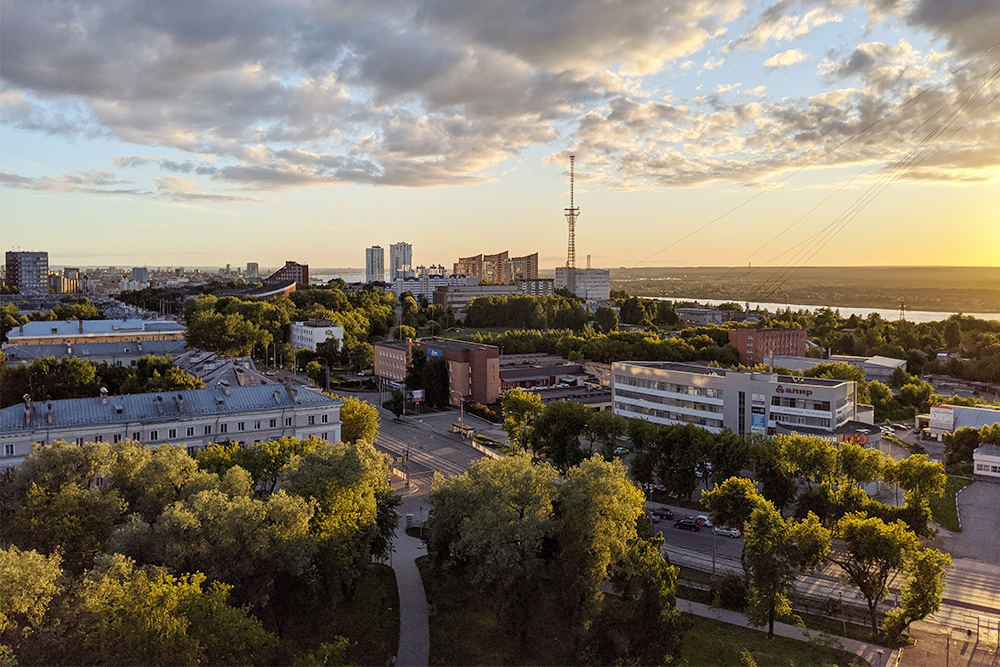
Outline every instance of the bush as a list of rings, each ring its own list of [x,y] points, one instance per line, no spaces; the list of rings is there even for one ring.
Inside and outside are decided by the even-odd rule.
[[[465,411],[494,423],[499,424],[503,423],[503,417],[498,408],[484,405],[477,402],[467,402],[465,406]]]
[[[735,573],[730,573],[712,583],[713,606],[720,607],[736,611],[744,611],[747,606],[747,590],[744,577]]]

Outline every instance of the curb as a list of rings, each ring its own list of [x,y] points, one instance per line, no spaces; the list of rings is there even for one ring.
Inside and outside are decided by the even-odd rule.
[[[970,484],[963,487],[956,492],[955,497],[956,514],[960,531],[964,530],[963,529],[959,501],[959,495],[967,488],[972,485]]]

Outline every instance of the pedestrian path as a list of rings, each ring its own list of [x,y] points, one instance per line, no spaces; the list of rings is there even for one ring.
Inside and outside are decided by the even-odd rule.
[[[836,636],[783,623],[775,622],[774,629],[775,635],[816,644],[820,644],[841,649],[861,657],[873,667],[892,667],[897,664],[899,651],[872,644]],[[738,612],[716,608],[696,602],[679,598],[675,601],[677,608],[684,612],[739,626],[758,630],[762,629],[751,625],[746,616]]]
[[[426,498],[422,496],[408,495],[404,499],[399,511],[400,523],[395,534],[392,567],[395,573],[399,598],[400,628],[399,635],[399,644],[395,663],[397,667],[427,667],[429,660],[429,637],[428,606],[420,573],[414,560],[426,554],[425,546],[422,540],[405,534],[405,517],[408,512],[416,515],[419,505],[426,504]]]

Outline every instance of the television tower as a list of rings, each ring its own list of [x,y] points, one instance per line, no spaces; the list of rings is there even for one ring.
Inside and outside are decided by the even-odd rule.
[[[565,216],[567,220],[569,229],[568,242],[568,253],[566,267],[575,268],[575,226],[576,220],[579,215],[579,208],[574,206],[574,180],[575,174],[574,169],[575,155],[570,155],[571,178],[570,197],[570,207],[565,209]]]

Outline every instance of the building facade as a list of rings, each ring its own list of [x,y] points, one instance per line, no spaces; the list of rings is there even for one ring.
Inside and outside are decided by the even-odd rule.
[[[856,383],[848,381],[796,377],[762,373],[741,372],[670,362],[615,362],[612,367],[615,414],[630,418],[639,418],[659,424],[695,424],[715,433],[727,428],[741,435],[753,433],[774,434],[782,427],[786,430],[800,428],[806,432],[833,435],[835,431],[856,418]]]
[[[407,277],[412,271],[412,244],[404,242],[400,242],[395,244],[390,245],[390,262],[388,280],[390,282],[394,281],[397,276]]]
[[[385,281],[384,251],[380,246],[374,246],[366,249],[365,279],[365,283],[381,282]]]
[[[6,357],[6,365],[10,367],[29,364],[41,357],[53,357],[57,358],[74,357],[98,364],[105,363],[111,366],[126,367],[135,366],[140,358],[145,355],[164,356],[175,356],[184,353],[187,343],[183,340],[166,340],[164,341],[88,343],[24,345],[3,344],[2,350]]]
[[[332,442],[340,440],[340,402],[319,392],[283,385],[232,387],[220,384],[214,388],[186,391],[70,399],[33,403],[29,396],[24,403],[0,409],[0,470],[20,465],[31,451],[33,443],[48,445],[59,439],[70,443],[136,441],[153,447],[163,444],[182,446],[192,452],[215,443],[232,442],[251,445],[286,436],[301,438],[316,436]]]
[[[407,370],[412,359],[413,339],[409,339],[402,341],[391,341],[374,343],[374,375],[384,381],[401,383],[405,380]]]
[[[147,267],[134,267],[132,270],[132,280],[137,282],[146,284],[148,287],[149,279],[149,272]]]
[[[408,291],[412,293],[414,297],[419,298],[423,297],[429,301],[433,301],[433,296],[436,289],[440,287],[461,287],[478,285],[478,277],[474,275],[446,275],[424,271],[417,277],[397,277],[393,282],[393,290],[397,297]]]
[[[255,278],[259,277],[260,272],[259,267],[259,263],[253,262],[248,262],[245,269],[244,276],[247,278]]]
[[[572,267],[557,267],[554,283],[555,290],[566,289],[577,297],[590,301],[607,301],[610,297],[610,270],[604,269],[579,269]]]
[[[461,258],[454,265],[453,273],[463,275],[474,275],[480,278],[480,282],[486,282],[498,284],[511,284],[523,280],[536,280],[538,276],[538,252],[524,256],[510,258],[508,250],[491,255],[481,254],[469,257]]]
[[[9,287],[17,288],[19,292],[24,294],[37,293],[47,293],[49,289],[49,268],[47,252],[35,252],[7,251],[5,257],[5,284]]]
[[[269,276],[263,279],[263,285],[276,285],[292,281],[296,283],[307,287],[309,284],[309,269],[308,265],[299,264],[293,261],[286,261],[285,266]]]
[[[680,319],[688,326],[697,326],[720,325],[724,320],[724,314],[722,310],[707,308],[693,308],[680,307],[674,309]]]
[[[133,320],[91,320],[39,321],[29,322],[10,330],[7,335],[10,344],[21,346],[58,344],[132,342],[184,340],[186,329],[183,325],[167,320]]]
[[[430,358],[443,358],[447,363],[449,383],[449,400],[457,407],[463,399],[489,405],[499,400],[501,393],[501,382],[499,368],[499,348],[495,346],[434,337],[416,339],[415,345]]]
[[[981,445],[973,452],[974,475],[996,481],[1000,481],[1000,446],[994,445]]]
[[[452,307],[458,315],[473,299],[491,296],[501,296],[510,297],[519,295],[519,287],[512,285],[475,285],[471,286],[449,286],[436,288],[433,294],[433,303]]]
[[[326,319],[308,319],[310,320],[292,322],[290,328],[290,343],[293,348],[306,349],[315,352],[318,344],[325,342],[331,338],[335,338],[342,343],[344,336],[344,328],[340,326],[335,326],[332,320]]]
[[[808,329],[764,329],[742,328],[729,331],[729,343],[739,351],[741,364],[751,366],[768,362],[769,357],[782,356],[805,357],[807,349]],[[680,316],[683,309],[676,309]]]
[[[519,290],[520,294],[530,296],[553,296],[555,293],[554,279],[535,279],[516,280],[515,283]]]

